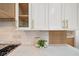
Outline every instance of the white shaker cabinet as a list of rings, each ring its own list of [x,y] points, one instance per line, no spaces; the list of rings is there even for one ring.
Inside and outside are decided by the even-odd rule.
[[[78,25],[78,32],[79,30],[79,3],[77,4],[78,8],[78,19],[77,21]]]
[[[32,24],[32,29],[39,30],[44,30],[48,29],[48,4],[46,3],[32,3],[32,22],[33,26]]]
[[[77,29],[77,4],[75,3],[23,3],[25,4],[19,3],[21,4],[16,4],[16,21],[17,27],[18,29],[29,30],[62,30],[66,29],[73,30]],[[27,8],[24,8],[25,7]]]
[[[48,24],[49,26],[49,30],[57,29],[55,30],[62,29],[60,30],[64,29],[75,30],[77,29],[77,4],[75,3],[50,3],[49,6],[48,10],[49,8],[49,19],[47,20],[49,20]]]
[[[67,21],[65,25],[66,25],[66,29],[75,30],[77,29],[77,4],[73,3],[65,3],[63,4],[62,5],[62,20]]]
[[[62,12],[61,8],[62,10],[61,5],[63,4],[59,3],[52,3],[48,4],[49,8],[48,7],[49,11],[48,13],[49,13],[48,17],[50,18],[48,20],[49,30],[57,29],[57,30],[62,28],[62,23],[61,22],[62,18],[61,20],[62,16],[61,14]]]

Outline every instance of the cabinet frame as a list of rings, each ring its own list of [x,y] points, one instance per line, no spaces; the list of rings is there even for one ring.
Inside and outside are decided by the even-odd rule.
[[[29,5],[29,9],[28,7],[29,12],[28,16],[29,20],[28,23],[29,21],[28,26],[30,27],[19,27],[19,3],[16,3],[16,15],[15,20],[16,18],[16,24],[17,30],[30,30],[31,28],[32,23],[31,25],[32,21],[31,20],[31,5],[32,4],[28,3]]]

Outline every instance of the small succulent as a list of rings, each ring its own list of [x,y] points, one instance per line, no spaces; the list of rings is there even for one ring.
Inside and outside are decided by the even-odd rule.
[[[43,48],[47,47],[47,40],[43,40],[41,39],[37,41],[36,46],[39,48]]]

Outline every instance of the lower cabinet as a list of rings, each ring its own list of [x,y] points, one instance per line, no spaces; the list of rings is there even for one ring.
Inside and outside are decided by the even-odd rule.
[[[74,46],[74,38],[67,38],[66,40],[65,38],[65,43],[70,44],[68,45]]]
[[[63,44],[66,36],[65,35],[65,31],[49,31],[49,44]]]
[[[72,46],[74,46],[74,42],[75,38],[67,38],[67,31],[49,31],[49,44],[68,44]]]

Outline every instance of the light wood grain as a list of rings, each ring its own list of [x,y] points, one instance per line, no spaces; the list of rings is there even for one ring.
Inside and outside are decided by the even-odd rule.
[[[15,3],[0,3],[0,18],[15,18]]]
[[[65,31],[50,31],[49,34],[49,43],[52,44],[52,43],[55,44],[63,44],[66,37],[65,35]]]
[[[64,31],[49,31],[49,44],[68,44],[72,46],[74,46],[74,38],[67,38],[66,33],[68,32]]]
[[[67,38],[66,40],[65,38],[65,43],[70,44],[68,45],[74,46],[74,40],[75,42],[74,38]]]

